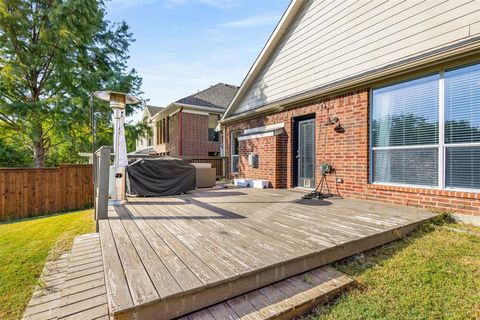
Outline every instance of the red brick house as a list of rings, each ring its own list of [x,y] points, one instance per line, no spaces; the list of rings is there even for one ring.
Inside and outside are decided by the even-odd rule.
[[[245,79],[221,120],[231,177],[268,180],[272,188],[314,188],[321,178],[320,165],[326,163],[333,165],[337,172],[326,177],[332,192],[342,197],[383,201],[402,205],[441,209],[480,216],[480,8],[477,2],[423,2],[419,1],[351,2],[336,3],[312,0],[304,1],[293,0]],[[255,156],[256,163],[249,162],[249,156]]]
[[[220,156],[221,148],[221,133],[215,130],[222,115],[238,90],[237,86],[221,83],[220,83],[176,101],[164,108],[156,107],[154,110],[150,105],[148,112],[149,116],[148,121],[153,125],[153,138],[152,145],[155,151],[161,155],[205,157],[210,156]]]

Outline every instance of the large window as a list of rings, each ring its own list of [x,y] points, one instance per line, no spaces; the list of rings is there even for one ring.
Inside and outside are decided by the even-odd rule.
[[[371,182],[376,183],[398,184],[443,188],[480,189],[480,64],[451,70],[444,70],[438,73],[396,84],[372,90],[371,131]]]
[[[242,132],[238,131],[233,131],[235,132],[231,132],[231,172],[234,173],[238,173],[239,171],[239,142],[238,138]]]

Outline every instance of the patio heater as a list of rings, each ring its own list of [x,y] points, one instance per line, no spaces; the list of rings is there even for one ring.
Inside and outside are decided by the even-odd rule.
[[[136,104],[140,102],[139,98],[123,93],[111,91],[98,91],[93,93],[94,97],[100,100],[107,101],[114,112],[114,135],[113,139],[114,145],[114,164],[110,168],[109,195],[109,205],[121,205],[127,203],[125,189],[126,180],[125,169],[128,164],[124,129],[125,113],[125,106],[128,104]]]

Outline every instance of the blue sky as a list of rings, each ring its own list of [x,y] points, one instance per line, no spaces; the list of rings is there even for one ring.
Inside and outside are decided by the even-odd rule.
[[[149,104],[164,106],[171,102],[217,83],[222,82],[239,85],[262,48],[288,5],[289,0],[113,0],[107,2],[107,18],[112,21],[125,20],[130,27],[136,40],[131,46],[129,66],[135,68],[143,79],[143,98],[150,99]],[[132,120],[137,120],[141,117],[137,114]]]

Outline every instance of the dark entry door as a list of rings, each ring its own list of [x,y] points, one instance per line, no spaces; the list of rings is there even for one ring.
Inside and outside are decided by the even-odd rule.
[[[298,176],[297,186],[308,188],[315,188],[315,119],[314,119],[301,120],[296,123],[298,124],[297,131],[297,171],[297,178]]]

